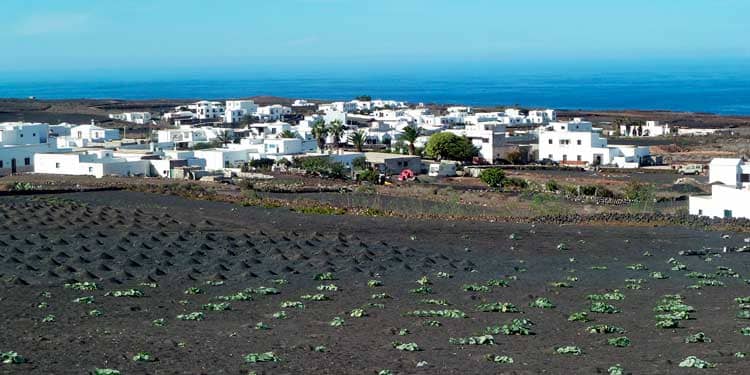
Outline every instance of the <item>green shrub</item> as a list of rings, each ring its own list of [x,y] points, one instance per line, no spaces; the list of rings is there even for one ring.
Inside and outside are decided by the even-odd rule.
[[[251,353],[244,356],[245,363],[275,362],[279,362],[281,360],[276,356],[274,352],[265,352],[263,353]]]
[[[496,188],[502,186],[505,179],[505,173],[502,169],[498,168],[489,168],[482,171],[480,175],[480,180],[487,185],[492,188]]]
[[[580,321],[585,322],[589,321],[588,315],[587,312],[576,312],[571,314],[570,314],[568,318],[568,321]]]
[[[120,297],[128,297],[137,298],[142,297],[145,295],[142,291],[135,289],[129,289],[125,290],[121,290],[111,291],[106,293],[105,296]]]
[[[420,317],[424,318],[429,317],[434,317],[459,318],[467,318],[466,314],[460,310],[454,309],[450,310],[416,310],[406,313],[407,316]]]
[[[25,358],[14,351],[9,351],[7,352],[0,352],[0,363],[7,364],[20,364],[28,362]]]
[[[417,344],[412,342],[410,343],[393,342],[392,345],[395,349],[403,351],[408,351],[413,352],[422,350]]]
[[[331,326],[335,327],[339,327],[344,325],[344,319],[340,317],[334,317],[330,323],[328,324]]]
[[[138,352],[132,359],[133,361],[138,362],[152,362],[156,361],[156,358],[151,354],[147,352]]]
[[[495,345],[494,337],[491,335],[484,335],[482,336],[473,336],[461,338],[450,338],[449,343],[453,345]]]
[[[543,308],[547,309],[550,308],[554,308],[555,306],[548,298],[542,297],[540,297],[535,300],[529,304],[530,307]]]
[[[192,321],[200,321],[204,319],[206,315],[202,312],[190,312],[192,313],[184,314],[180,314],[175,317],[179,320]]]
[[[485,357],[488,361],[496,363],[510,364],[514,363],[514,361],[512,357],[507,356],[503,355],[487,354]]]
[[[629,338],[625,336],[621,336],[619,337],[611,338],[607,340],[608,345],[614,346],[617,347],[626,347],[630,346],[631,342]]]
[[[92,282],[78,282],[74,283],[67,283],[63,286],[67,289],[71,289],[85,291],[91,291],[96,290],[98,289],[98,285],[96,283]]]
[[[685,343],[710,343],[712,340],[708,337],[702,332],[698,332],[698,333],[690,335],[688,335],[685,339]]]
[[[614,333],[619,334],[625,333],[625,330],[622,328],[617,326],[604,324],[596,324],[598,325],[593,325],[586,328],[586,332],[592,334],[610,334]]]
[[[511,313],[515,313],[519,312],[516,306],[511,303],[503,302],[496,302],[492,303],[486,303],[477,305],[476,310],[483,312],[494,312]]]
[[[591,306],[590,309],[591,312],[611,314],[618,313],[621,311],[614,306],[600,301],[594,301]]]
[[[707,368],[711,368],[716,366],[715,364],[705,361],[694,356],[689,356],[679,363],[678,367],[689,368],[700,368],[702,369]]]
[[[584,354],[583,353],[582,349],[576,346],[563,346],[561,347],[557,347],[554,351],[558,354],[571,355],[578,356],[582,354]]]

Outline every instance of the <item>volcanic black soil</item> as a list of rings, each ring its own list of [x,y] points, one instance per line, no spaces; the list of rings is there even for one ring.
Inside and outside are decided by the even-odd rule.
[[[302,215],[283,209],[265,209],[130,192],[102,192],[0,198],[0,352],[15,351],[28,360],[22,364],[0,364],[0,374],[85,374],[97,368],[110,368],[128,374],[369,374],[388,369],[395,374],[537,374],[605,373],[616,363],[632,374],[698,373],[747,374],[750,358],[735,357],[735,352],[750,352],[750,337],[739,332],[750,320],[736,318],[742,307],[733,299],[750,295],[750,253],[733,251],[746,245],[746,235],[665,227],[545,226]],[[675,329],[657,329],[654,308],[666,294],[680,294],[695,311]],[[486,327],[504,325],[515,318],[533,321],[531,336],[493,335],[496,345],[453,345],[449,339],[484,335]],[[610,314],[588,312],[589,322],[567,320],[571,313],[590,310],[587,296],[618,290],[626,297],[608,302],[622,312]],[[407,316],[412,310],[461,310],[466,318],[426,318]],[[241,291],[252,300],[229,302],[229,311],[209,311],[203,306]],[[520,313],[480,312],[476,306],[488,302],[512,302]],[[717,365],[715,369],[682,369],[677,364],[691,354]],[[589,334],[586,328],[599,323],[623,327],[624,334]],[[245,363],[247,353],[273,352],[279,362]],[[578,356],[555,354],[556,347],[576,345],[584,352]],[[607,345],[607,339],[627,335],[631,346],[622,348]],[[487,286],[489,280],[502,280],[507,286],[488,286],[485,291],[465,291],[467,285]],[[487,361],[486,354],[509,355],[515,363],[503,364]],[[686,336],[703,331],[712,342],[685,343]],[[393,349],[393,342],[416,343],[421,350],[412,352]],[[545,309],[528,306],[539,297],[547,297],[556,307]],[[143,293],[142,297],[114,297],[106,293],[134,289]],[[75,290],[64,284],[95,282],[98,290]],[[139,363],[132,359],[137,352],[150,352],[157,360]],[[203,321],[179,320],[178,315],[203,311]],[[278,289],[279,294],[263,295],[261,286]],[[335,280],[313,280],[319,273],[329,273]],[[300,297],[324,294],[329,299],[318,301]],[[427,300],[446,300],[447,306],[423,303]],[[700,255],[679,255],[683,250],[701,250]],[[413,293],[421,285],[432,290],[429,294]],[[343,326],[330,326],[335,316],[343,319]],[[349,316],[354,309],[363,309],[363,317]],[[368,287],[369,280],[379,280],[383,286]],[[319,288],[333,283],[337,290]],[[256,329],[260,321],[269,329]],[[302,302],[284,307],[282,302]],[[153,324],[163,318],[163,327]]]

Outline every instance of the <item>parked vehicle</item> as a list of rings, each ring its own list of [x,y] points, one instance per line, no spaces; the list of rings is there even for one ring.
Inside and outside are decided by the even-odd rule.
[[[699,164],[688,164],[679,167],[678,172],[679,173],[683,175],[697,175],[703,172],[703,166]]]

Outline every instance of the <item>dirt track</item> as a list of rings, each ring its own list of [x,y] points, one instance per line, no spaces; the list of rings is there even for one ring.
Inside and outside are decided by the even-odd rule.
[[[98,367],[118,368],[124,374],[244,374],[251,370],[271,374],[315,373],[374,374],[387,367],[396,374],[473,373],[597,373],[619,362],[628,373],[745,373],[748,359],[734,358],[734,351],[750,352],[750,338],[739,333],[750,321],[734,318],[739,309],[733,298],[750,295],[750,253],[722,253],[721,249],[744,246],[743,236],[676,228],[541,226],[484,223],[406,221],[384,218],[297,215],[286,210],[271,210],[129,192],[102,192],[48,197],[0,197],[0,297],[0,316],[5,326],[0,351],[13,350],[28,358],[29,364],[0,365],[0,373],[81,374]],[[461,346],[449,344],[449,338],[482,335],[485,327],[507,323],[515,317],[533,320],[535,336],[494,335],[495,346]],[[656,329],[653,309],[662,295],[680,293],[697,311],[677,329]],[[252,294],[253,301],[232,301],[230,311],[205,311],[204,321],[180,321],[175,316],[196,311],[216,297],[259,286],[277,287],[280,295]],[[623,311],[617,314],[588,313],[593,322],[568,322],[568,314],[589,309],[586,295],[619,289],[627,296],[621,301],[607,301]],[[712,273],[724,265],[739,273],[740,278],[714,276],[727,286],[685,289],[697,281],[684,275],[691,271]],[[423,319],[403,315],[410,310],[461,309],[469,318],[459,319],[436,318],[443,326],[423,327]],[[586,326],[604,323],[621,326],[633,343],[629,348],[607,346],[606,339],[619,335],[587,334]],[[690,354],[718,364],[717,370],[684,370],[676,364]],[[475,306],[487,302],[512,302],[521,313],[478,312]],[[247,365],[242,358],[248,353],[274,351],[282,361]],[[484,284],[491,279],[507,280],[509,287],[491,287],[489,292],[464,292],[462,284]],[[710,247],[720,251],[716,257],[679,256],[677,251]],[[63,283],[94,280],[101,290],[79,291],[63,288]],[[142,299],[105,296],[106,291],[134,288],[144,292]],[[555,346],[578,345],[585,353],[578,357],[553,354]],[[411,294],[423,274],[429,277],[433,294]],[[394,341],[417,343],[424,350],[410,353],[391,348]],[[515,364],[496,364],[483,359],[489,353],[513,356]],[[703,330],[712,342],[684,344],[685,336]],[[537,297],[548,297],[557,307],[542,310],[527,305]],[[139,351],[149,351],[159,360],[150,364],[130,360]],[[686,265],[688,270],[672,271],[666,261],[673,256]],[[329,301],[302,300],[300,295],[322,293],[330,297]],[[642,290],[626,289],[625,279],[643,279]],[[331,271],[336,281],[313,281],[313,275]],[[421,299],[446,299],[452,306],[421,304]],[[303,301],[305,309],[279,307],[283,301]],[[360,319],[348,316],[353,308],[363,308],[368,315]],[[315,286],[336,283],[339,291],[318,291]],[[94,296],[92,305],[71,302],[82,296]],[[383,281],[383,287],[369,288],[366,283],[373,278]],[[346,321],[340,328],[328,324],[337,315]],[[662,281],[648,276],[656,270],[670,276]],[[549,285],[571,278],[569,289]],[[204,294],[184,294],[189,287],[200,287]],[[648,270],[626,270],[630,264],[643,264]],[[287,319],[274,319],[272,314],[285,309]],[[151,321],[164,317],[166,326],[154,327]],[[370,299],[376,293],[388,293],[390,299]],[[436,277],[439,271],[451,273],[450,280]],[[262,320],[271,330],[253,329]],[[328,352],[320,353],[311,349],[324,344]],[[87,315],[94,308],[104,313],[97,317]],[[41,322],[49,314],[55,315],[55,322]],[[283,286],[272,283],[278,278],[289,282]],[[410,333],[402,337],[396,333],[403,327]],[[607,270],[591,270],[591,266],[608,266]],[[155,281],[159,288],[142,286]],[[556,249],[563,242],[569,250]]]

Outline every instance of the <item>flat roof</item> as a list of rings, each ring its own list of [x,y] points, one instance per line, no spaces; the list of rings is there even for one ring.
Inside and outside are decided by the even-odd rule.
[[[365,156],[367,161],[372,162],[383,162],[387,160],[398,159],[419,159],[419,156],[411,155],[396,154],[375,152],[365,152]]]

